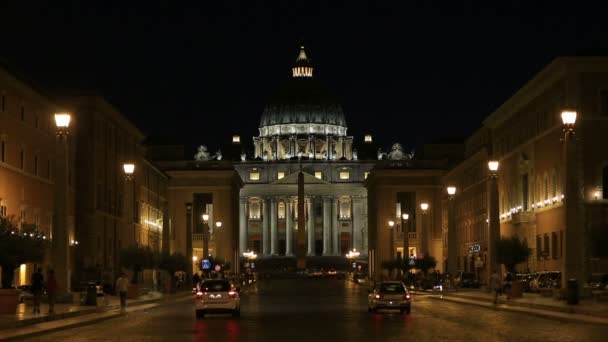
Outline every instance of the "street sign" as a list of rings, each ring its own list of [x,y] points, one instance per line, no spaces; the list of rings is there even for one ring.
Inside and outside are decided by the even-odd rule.
[[[201,269],[206,270],[210,269],[211,267],[211,262],[209,260],[205,259],[203,259],[201,265]]]
[[[475,253],[480,252],[481,249],[480,245],[471,245],[473,246],[469,246],[469,253]]]

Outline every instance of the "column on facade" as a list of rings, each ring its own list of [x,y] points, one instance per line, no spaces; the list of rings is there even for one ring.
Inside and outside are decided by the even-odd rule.
[[[361,206],[362,204],[362,200],[360,196],[352,196],[352,209],[353,207],[351,218],[352,216],[352,236],[351,236],[353,247],[362,253],[363,249],[360,232],[362,228],[363,222],[361,215],[362,215],[362,210]]]
[[[310,197],[307,203],[307,210],[308,214],[307,229],[308,236],[307,253],[309,255],[315,255],[315,241],[314,237],[315,235],[314,212],[313,197]]]
[[[276,197],[271,197],[270,202],[270,220],[271,242],[271,252],[270,250],[271,255],[278,255],[278,229],[277,220],[278,216],[277,207],[277,202]]]
[[[339,198],[335,197],[331,199],[333,200],[332,206],[333,210],[332,211],[332,254],[335,255],[339,255],[340,253],[339,249],[340,235],[339,207]]]
[[[248,199],[245,197],[241,197],[239,205],[239,253],[240,255],[247,250],[248,239],[247,232],[247,205]]]
[[[448,201],[448,223],[447,246],[447,271],[454,275],[457,270],[457,260],[458,256],[457,249],[456,219],[455,208],[455,199],[451,197]]]
[[[326,135],[326,158],[328,161],[331,157],[330,140],[329,135]]]
[[[289,256],[293,255],[293,219],[292,214],[293,210],[292,206],[293,204],[291,198],[287,198],[285,203],[286,215],[286,255]]]
[[[323,198],[323,255],[331,255],[331,244],[330,246],[331,238],[331,197],[325,195]]]
[[[269,232],[270,210],[270,202],[269,198],[264,198],[263,205],[263,209],[262,228],[262,254],[267,256],[270,252],[270,236]]]

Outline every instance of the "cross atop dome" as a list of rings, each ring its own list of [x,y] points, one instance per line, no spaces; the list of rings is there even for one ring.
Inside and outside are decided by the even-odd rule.
[[[292,67],[292,75],[294,78],[301,77],[312,77],[313,69],[310,59],[307,56],[303,44],[300,48],[300,51],[296,60],[294,67]]]

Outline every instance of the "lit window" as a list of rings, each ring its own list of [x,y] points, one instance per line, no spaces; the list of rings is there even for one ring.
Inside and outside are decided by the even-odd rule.
[[[285,172],[279,171],[277,174],[277,179],[281,179],[285,177]]]
[[[249,218],[252,219],[260,219],[260,205],[259,201],[254,201],[250,203],[249,210]]]
[[[316,178],[321,179],[322,179],[322,172],[320,171],[315,171],[314,175],[315,175]]]
[[[350,219],[351,213],[350,199],[348,198],[341,198],[339,201],[339,210],[340,210],[339,214],[339,218],[342,219]]]
[[[371,172],[364,172],[364,179],[367,179],[370,173]]]
[[[278,218],[281,219],[285,219],[286,213],[286,211],[285,202],[282,202],[282,201],[278,203]]]
[[[350,178],[350,174],[349,171],[340,171],[339,176],[340,179],[343,180],[348,180]]]
[[[364,137],[364,142],[369,143],[373,142],[372,141],[372,136],[370,134],[366,134]]]
[[[256,180],[254,181],[260,180],[260,173],[257,171],[252,171],[251,173],[250,171],[249,178],[251,180]]]
[[[233,135],[232,140],[232,142],[236,144],[240,143],[240,136],[238,135]]]
[[[0,217],[6,217],[7,215],[7,210],[6,203],[4,201],[0,200]]]

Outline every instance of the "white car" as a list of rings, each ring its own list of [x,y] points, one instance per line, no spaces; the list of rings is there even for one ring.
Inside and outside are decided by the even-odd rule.
[[[195,302],[196,318],[203,318],[206,313],[231,313],[234,318],[240,316],[240,302],[239,289],[234,287],[228,280],[205,280],[198,286],[198,290],[195,295]]]
[[[401,311],[401,313],[405,313],[409,314],[411,310],[411,296],[406,287],[402,282],[396,281],[385,281],[376,284],[375,288],[371,290],[368,296],[368,312],[377,312],[378,309],[397,309]]]

